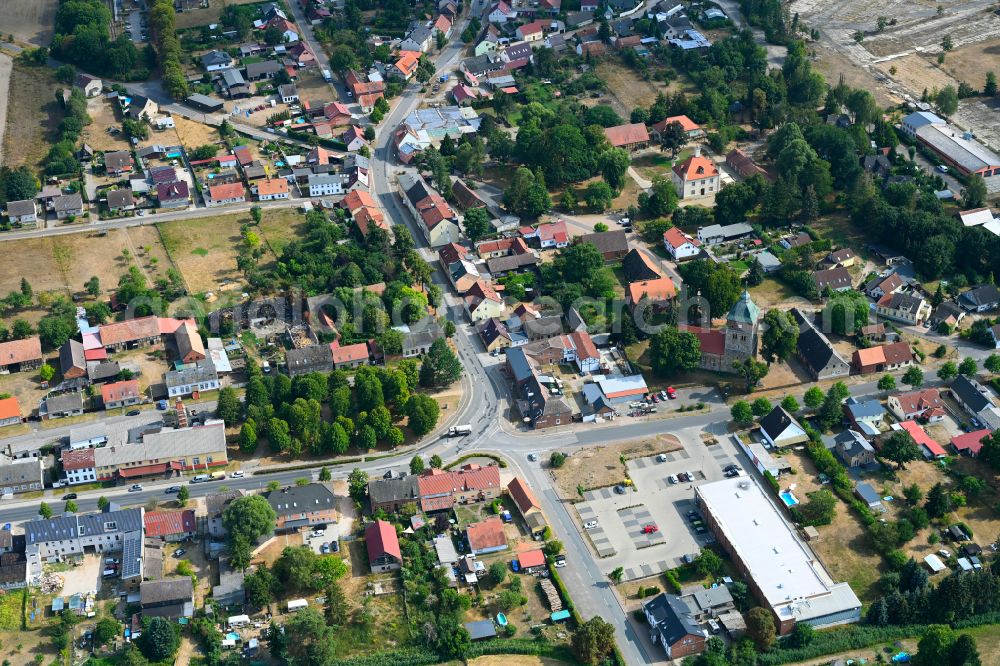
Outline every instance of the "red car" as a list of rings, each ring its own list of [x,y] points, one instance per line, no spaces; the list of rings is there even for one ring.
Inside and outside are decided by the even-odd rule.
[[[677,393],[675,388],[671,386],[666,388],[666,392],[668,397],[671,399],[676,399],[676,395]]]
[[[658,526],[654,524],[647,524],[642,529],[642,534],[650,534],[658,532]]]

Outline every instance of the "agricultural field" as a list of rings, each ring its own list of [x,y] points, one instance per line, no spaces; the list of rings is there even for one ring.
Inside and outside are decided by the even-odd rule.
[[[55,139],[58,126],[64,114],[54,96],[61,87],[54,79],[54,70],[40,67],[31,67],[15,61],[11,75],[4,145],[4,165],[12,167],[24,165],[36,168],[48,152],[51,141]]]
[[[6,0],[3,4],[3,24],[2,29],[3,37],[13,36],[15,42],[26,43],[36,46],[48,46],[52,41],[55,11],[59,3],[55,0]]]

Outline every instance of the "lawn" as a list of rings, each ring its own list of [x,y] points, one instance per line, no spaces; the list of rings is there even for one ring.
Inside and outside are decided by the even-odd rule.
[[[262,221],[259,227],[261,234],[276,256],[281,254],[284,248],[292,241],[302,237],[305,227],[305,217],[298,209],[282,208],[283,209],[264,210]]]
[[[64,114],[54,95],[60,87],[57,83],[52,68],[31,67],[16,60],[11,71],[7,116],[6,134],[4,142],[4,165],[12,167],[26,165],[35,170],[49,150],[51,142],[57,139],[57,128]]]
[[[23,613],[26,591],[24,590],[18,590],[5,593],[0,598],[0,630],[11,631],[16,631],[21,629],[23,621]]]

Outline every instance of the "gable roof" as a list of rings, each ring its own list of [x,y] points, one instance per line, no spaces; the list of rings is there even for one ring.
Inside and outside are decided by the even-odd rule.
[[[630,283],[627,287],[627,296],[630,303],[635,304],[642,300],[644,296],[654,302],[668,300],[676,296],[676,287],[670,278],[666,277],[661,277],[653,280],[646,280]]]
[[[974,413],[978,413],[990,406],[993,406],[993,402],[989,395],[989,391],[977,381],[964,375],[959,375],[951,384],[950,389],[961,402]]]
[[[682,129],[686,132],[698,131],[701,127],[687,116],[685,115],[680,115],[666,118],[651,126],[656,130],[660,132],[664,131],[668,125],[675,123],[681,124]]]
[[[162,202],[165,201],[186,200],[189,196],[189,187],[186,181],[176,181],[178,182],[161,183],[157,184],[157,199]]]
[[[995,285],[989,284],[982,284],[961,294],[960,298],[971,305],[977,307],[994,304],[1000,302],[1000,291]]]
[[[673,167],[673,172],[680,178],[685,181],[714,177],[719,175],[718,169],[713,161],[702,155],[691,155],[687,159]]]
[[[336,508],[336,498],[333,492],[325,485],[321,483],[310,483],[303,486],[290,486],[265,493],[264,496],[279,517],[286,517],[293,516],[308,512],[314,512]]]
[[[245,191],[241,182],[222,184],[209,187],[209,199],[216,201],[245,197]]]
[[[760,419],[760,427],[762,431],[768,434],[772,440],[776,440],[787,430],[792,427],[802,428],[797,421],[782,407],[779,405],[774,407],[770,413]]]
[[[508,492],[521,513],[525,514],[532,509],[542,509],[534,494],[528,485],[519,477],[515,477],[507,486]]]
[[[676,250],[688,243],[696,247],[701,247],[701,241],[684,233],[678,227],[672,227],[663,233],[663,241]]]
[[[138,380],[127,380],[111,383],[103,384],[101,387],[102,400],[106,403],[122,401],[122,400],[141,397]]]
[[[66,450],[61,454],[60,461],[64,471],[73,471],[83,469],[95,468],[95,456],[93,448],[83,448]]]
[[[946,455],[945,451],[936,441],[932,439],[924,429],[913,420],[900,422],[899,426],[904,430],[910,434],[916,444],[925,448],[932,456],[937,457]]]
[[[967,452],[972,455],[978,455],[982,447],[982,440],[992,434],[992,431],[988,429],[982,429],[956,436],[951,439],[951,443],[955,450],[961,453]]]
[[[838,289],[852,286],[852,279],[850,273],[842,266],[837,266],[830,269],[815,271],[813,277],[817,290],[822,291],[829,286],[832,289]]]
[[[5,398],[0,399],[0,420],[4,420],[14,418],[20,418],[21,415],[19,403],[16,397]]]
[[[644,280],[650,280],[662,277],[662,273],[652,263],[644,253],[634,247],[625,256],[622,261],[622,266],[625,278],[629,282],[634,282]]]
[[[174,511],[156,511],[144,513],[144,524],[146,536],[154,537],[165,537],[170,535],[197,532],[195,513],[193,509]]]
[[[467,538],[470,548],[473,552],[504,546],[507,542],[504,534],[503,523],[499,516],[491,516],[484,520],[468,525],[466,529]]]
[[[648,142],[650,138],[646,126],[642,123],[631,123],[603,129],[605,136],[611,145],[616,147],[620,147],[643,142]]]
[[[628,251],[628,244],[625,230],[612,230],[610,231],[590,233],[578,237],[578,242],[583,243],[590,243],[596,246],[602,254],[606,253]]]
[[[797,344],[797,351],[810,368],[817,373],[830,365],[832,360],[846,365],[847,363],[840,355],[829,340],[815,325],[811,318],[803,313],[797,308],[792,308],[792,314],[800,328]]]
[[[331,344],[331,351],[334,364],[348,363],[360,361],[367,361],[369,357],[369,351],[366,343],[358,343],[341,347],[336,342]]]
[[[385,520],[377,520],[367,526],[365,533],[365,540],[370,562],[388,555],[398,560],[402,559],[398,538],[394,527]]]
[[[37,335],[32,337],[0,343],[0,366],[22,363],[28,361],[39,359],[42,357],[40,339]]]
[[[925,389],[901,393],[892,396],[897,400],[904,414],[912,414],[930,409],[942,407],[944,404],[940,396],[940,391],[934,387]]]

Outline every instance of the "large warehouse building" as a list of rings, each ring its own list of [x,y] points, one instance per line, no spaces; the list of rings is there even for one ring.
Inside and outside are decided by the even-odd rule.
[[[1000,176],[1000,157],[975,138],[972,134],[950,125],[944,120],[930,112],[916,112],[904,117],[901,127],[904,133],[915,138],[932,151],[948,165],[964,175],[978,174],[985,179]]]
[[[834,583],[828,573],[756,483],[744,476],[701,485],[696,488],[696,497],[706,521],[758,599],[774,613],[778,634],[788,635],[798,621],[819,628],[860,621],[861,615],[861,602],[847,583]]]

